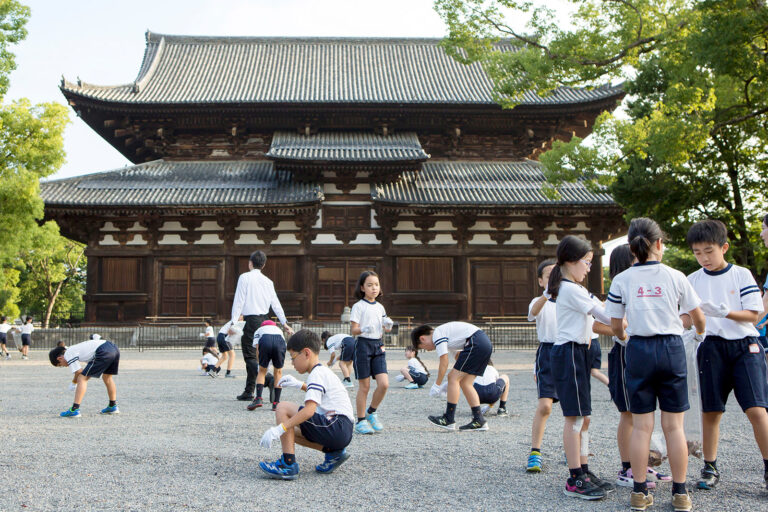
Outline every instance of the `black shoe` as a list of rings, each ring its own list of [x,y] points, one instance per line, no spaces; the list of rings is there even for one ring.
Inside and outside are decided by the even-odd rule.
[[[569,478],[566,483],[564,493],[566,496],[570,496],[586,500],[597,500],[605,497],[605,491],[587,479],[577,479]]]
[[[447,430],[452,431],[456,431],[456,422],[448,422],[444,415],[439,416],[428,416],[428,420],[432,423],[441,428]]]
[[[486,420],[481,421],[477,419],[473,419],[470,423],[460,426],[458,430],[462,432],[475,431],[485,431],[489,430],[488,423]]]
[[[251,411],[261,407],[263,406],[263,401],[261,397],[257,397],[247,406],[247,410]]]
[[[709,490],[713,489],[719,481],[719,473],[715,467],[709,464],[705,464],[705,467],[701,471],[701,478],[697,482],[696,486],[698,489]]]
[[[585,474],[588,480],[598,487],[602,489],[607,493],[609,492],[613,492],[615,489],[614,485],[598,477],[591,471],[586,471]]]
[[[243,393],[237,396],[236,399],[240,401],[251,401],[254,399],[254,395],[243,392]]]

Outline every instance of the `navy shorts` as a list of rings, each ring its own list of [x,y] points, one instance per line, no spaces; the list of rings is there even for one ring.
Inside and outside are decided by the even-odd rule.
[[[355,338],[351,336],[342,339],[342,348],[341,353],[339,357],[340,361],[348,362],[353,361],[354,355]]]
[[[598,338],[592,338],[590,345],[590,369],[601,369],[602,361],[602,351],[601,346]]]
[[[219,352],[223,353],[233,350],[232,344],[226,340],[226,333],[219,333],[216,340]]]
[[[768,338],[765,337],[767,336],[759,336],[758,339],[759,342],[765,352],[768,352]]]
[[[270,361],[275,369],[283,369],[286,350],[286,341],[281,335],[275,334],[266,334],[259,337],[258,350],[259,367],[269,368]]]
[[[426,384],[428,380],[428,375],[424,373],[417,372],[412,369],[409,369],[409,373],[415,384],[422,386]]]
[[[215,348],[217,344],[215,339],[211,337],[207,337],[205,343],[204,348]]]
[[[478,394],[480,403],[483,404],[492,404],[499,400],[506,388],[506,382],[502,379],[496,379],[498,380],[494,383],[482,386],[475,383],[473,385]]]
[[[479,330],[466,340],[463,350],[460,352],[453,369],[469,374],[477,376],[482,376],[490,360],[493,348],[490,340],[484,331]]]
[[[321,445],[325,453],[341,450],[348,446],[351,441],[353,433],[353,423],[347,416],[341,415],[336,415],[329,418],[316,412],[314,415],[299,425],[303,437],[310,441]],[[299,411],[305,407],[301,406]]]
[[[118,373],[120,354],[118,347],[109,341],[106,341],[96,349],[94,357],[90,362],[88,362],[82,373],[84,376],[98,378],[103,374],[112,375],[117,375]]]
[[[29,334],[22,334],[21,337],[22,342],[22,346],[27,346],[31,345],[31,335]]]
[[[739,340],[727,340],[717,336],[707,336],[699,346],[697,355],[703,412],[715,412],[724,411],[727,399],[732,389],[739,404],[744,411],[752,407],[768,407],[768,384],[766,380],[766,359],[756,337],[749,337]]]
[[[0,344],[6,344],[7,338],[6,333],[0,333]]]
[[[356,379],[360,380],[381,374],[386,374],[387,370],[384,347],[381,339],[371,339],[358,336],[354,344],[353,363]]]
[[[631,335],[625,352],[625,384],[629,401],[629,410],[634,414],[643,414],[655,411],[657,402],[661,411],[675,413],[684,412],[690,408],[688,398],[686,354],[682,338],[677,335],[659,335],[647,337]]]
[[[626,365],[625,358],[626,347],[619,343],[615,343],[608,355],[608,363],[609,389],[611,397],[619,412],[628,412],[628,393],[625,385],[624,374]]]
[[[573,342],[569,342],[561,345],[553,345],[551,352],[550,361],[556,390],[564,416],[587,416],[591,415],[590,351],[586,344],[581,344]]]
[[[559,401],[555,385],[554,378],[551,368],[551,361],[550,357],[553,343],[540,343],[537,349],[534,370],[535,370],[538,398],[550,398],[555,402]]]

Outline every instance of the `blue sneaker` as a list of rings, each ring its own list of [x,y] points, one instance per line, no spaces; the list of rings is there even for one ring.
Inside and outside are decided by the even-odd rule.
[[[413,382],[410,383],[404,386],[404,389],[418,389],[419,387],[420,386]]]
[[[366,415],[366,419],[374,431],[378,432],[383,430],[383,426],[378,419],[377,414],[379,413],[375,412]]]
[[[287,480],[292,480],[297,478],[299,471],[299,467],[297,461],[289,465],[285,463],[282,456],[274,462],[259,462],[259,468],[271,478]]]
[[[119,409],[117,405],[113,406],[108,406],[105,408],[101,410],[101,414],[118,414],[120,413]]]
[[[354,431],[360,434],[374,434],[375,431],[367,419],[363,419],[365,420],[360,421],[355,424]]]
[[[74,410],[70,408],[70,409],[60,413],[60,417],[79,417],[81,416],[80,409]]]
[[[526,471],[530,473],[538,473],[542,471],[542,460],[541,453],[537,451],[532,451],[530,454],[528,459]]]
[[[320,473],[331,473],[348,459],[350,456],[344,448],[342,450],[331,452],[325,454],[325,460],[323,463],[316,466],[316,471]]]

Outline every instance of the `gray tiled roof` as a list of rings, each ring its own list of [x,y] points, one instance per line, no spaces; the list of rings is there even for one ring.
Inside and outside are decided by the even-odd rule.
[[[157,160],[152,162],[110,171],[40,183],[41,196],[47,206],[146,206],[153,207],[176,206],[210,206],[214,205],[243,206],[309,203],[321,200],[323,195],[319,185],[291,181],[291,174],[275,171],[271,162],[259,161],[184,162]]]
[[[62,90],[66,93],[111,102],[142,104],[234,103],[355,103],[444,104],[493,104],[492,83],[479,64],[464,65],[449,57],[439,45],[440,39],[314,38],[201,37],[161,35],[148,32],[144,59],[135,82],[116,86],[99,86],[83,83],[62,82]],[[519,100],[522,105],[564,105],[616,98],[621,94],[621,87],[601,87],[590,90],[563,88],[544,98],[532,92],[523,92]]]
[[[338,132],[322,132],[314,135],[306,136],[293,132],[278,131],[274,134],[270,149],[265,156],[278,160],[313,161],[352,161],[363,162],[422,161],[430,157],[422,148],[417,135],[412,131],[385,136],[372,133]]]
[[[404,173],[398,182],[376,186],[372,193],[374,199],[381,202],[433,206],[473,206],[542,205],[599,205],[614,206],[614,200],[606,193],[594,193],[587,189],[583,183],[566,183],[559,189],[561,197],[554,200],[545,196],[541,190],[546,180],[541,170],[541,164],[533,161],[507,162],[478,162],[432,161],[423,163],[421,171]]]

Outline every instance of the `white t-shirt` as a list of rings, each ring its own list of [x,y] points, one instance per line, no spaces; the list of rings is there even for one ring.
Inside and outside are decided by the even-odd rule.
[[[343,340],[350,336],[344,333],[340,333],[332,336],[327,339],[328,352],[335,352],[340,356],[343,346]]]
[[[425,374],[427,373],[425,368],[417,358],[413,357],[408,360],[407,364],[408,368],[416,373]]]
[[[369,302],[363,298],[353,305],[350,315],[350,321],[359,324],[361,330],[368,326],[372,328],[371,332],[359,335],[370,339],[381,339],[383,336],[383,327],[382,320],[387,316],[384,306],[377,302]]]
[[[528,310],[528,321],[536,321],[536,327],[538,339],[542,343],[554,343],[557,339],[557,321],[556,302],[549,298],[537,315],[533,316],[531,312],[533,306],[541,297],[536,297],[530,302]]]
[[[491,384],[495,384],[499,378],[499,374],[497,370],[491,365],[487,365],[483,375],[475,378],[474,383],[480,386],[485,386]]]
[[[98,348],[108,340],[99,339],[97,340],[89,340],[74,345],[67,348],[63,355],[66,360],[67,364],[73,373],[77,372],[81,367],[79,362],[87,363],[93,359]]]
[[[433,330],[432,337],[438,356],[446,355],[449,351],[454,352],[463,349],[467,339],[480,329],[474,325],[464,322],[455,321],[442,324]]]
[[[213,338],[214,336],[214,330],[212,326],[206,326],[205,330],[204,335],[206,338]]]
[[[202,358],[204,365],[213,365],[215,366],[217,364],[218,360],[214,355],[210,353],[206,353]]]
[[[556,302],[557,334],[555,345],[561,345],[571,342],[582,344],[588,344],[592,338],[592,325],[594,321],[589,312],[596,307],[601,307],[601,302],[582,286],[565,279],[561,283]]]
[[[739,266],[730,264],[722,271],[710,272],[703,268],[689,275],[688,280],[701,299],[716,306],[723,303],[727,305],[731,311],[750,310],[760,313],[764,311],[760,290],[754,278],[749,270]],[[758,331],[752,323],[746,322],[739,322],[725,318],[710,317],[706,316],[706,334],[718,336],[731,340],[736,340],[751,336],[759,336]]]
[[[0,324],[0,333],[6,334],[13,326],[7,323],[8,322],[3,322],[5,323]]]
[[[642,264],[638,263],[617,275],[612,282],[607,299],[607,312],[613,318],[626,318],[628,324],[627,333],[631,336],[680,335],[683,333],[683,326],[679,316],[680,311],[687,312],[698,307],[701,301],[691,285],[682,273],[659,262],[651,261]]]
[[[267,335],[278,335],[284,339],[283,330],[274,325],[265,325],[267,326],[262,326],[254,333],[252,346],[256,347],[257,346],[261,337]]]
[[[316,413],[323,415],[342,415],[346,416],[354,423],[355,419],[349,394],[333,371],[325,366],[318,364],[309,373],[306,383],[306,389],[305,402],[311,400],[317,404]]]
[[[27,323],[29,324],[23,324],[20,329],[21,330],[21,334],[31,334],[34,330],[33,324],[31,323]]]

